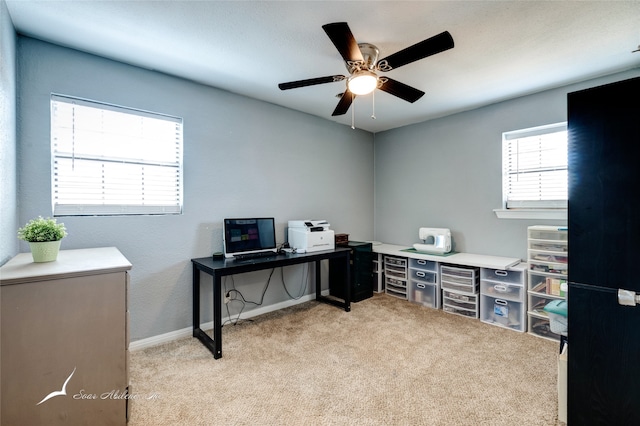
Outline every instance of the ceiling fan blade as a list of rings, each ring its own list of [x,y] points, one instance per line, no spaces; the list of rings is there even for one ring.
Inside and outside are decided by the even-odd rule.
[[[415,44],[378,61],[380,71],[389,71],[432,55],[445,51],[454,47],[454,42],[452,37],[448,31],[444,32]]]
[[[283,83],[278,84],[278,86],[281,90],[285,90],[303,87],[321,84],[335,82],[344,80],[346,77],[343,75],[333,75],[335,76],[330,76],[308,79],[302,80]]]
[[[379,89],[404,100],[408,102],[413,103],[422,97],[425,93],[422,91],[390,78],[384,77],[386,80],[379,88]]]
[[[356,41],[347,23],[345,22],[338,22],[324,25],[322,27],[337,49],[345,61],[348,62],[365,61]]]
[[[349,109],[355,97],[351,92],[347,89],[343,94],[338,104],[332,114],[332,116],[344,115]]]

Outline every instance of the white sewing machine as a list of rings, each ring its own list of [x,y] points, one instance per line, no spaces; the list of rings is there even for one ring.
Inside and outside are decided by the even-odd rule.
[[[423,243],[417,243],[413,245],[416,251],[437,254],[443,254],[451,252],[451,233],[449,229],[445,228],[419,228],[419,238]]]

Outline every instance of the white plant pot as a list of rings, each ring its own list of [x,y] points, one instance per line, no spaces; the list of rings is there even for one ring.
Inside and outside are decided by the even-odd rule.
[[[29,242],[30,247],[33,259],[33,261],[38,263],[55,261],[57,258],[61,243],[61,239],[57,241],[41,242]]]

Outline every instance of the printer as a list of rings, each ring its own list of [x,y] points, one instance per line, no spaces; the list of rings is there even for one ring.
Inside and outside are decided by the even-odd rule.
[[[289,245],[294,252],[301,253],[335,249],[335,238],[334,231],[329,229],[330,224],[324,220],[290,220],[288,223],[288,239]]]

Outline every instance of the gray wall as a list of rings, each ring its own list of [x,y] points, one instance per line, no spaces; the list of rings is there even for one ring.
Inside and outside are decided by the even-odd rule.
[[[375,240],[409,246],[418,241],[418,227],[442,227],[451,229],[456,251],[521,258],[526,259],[526,228],[530,225],[566,225],[566,220],[544,220],[498,219],[492,209],[501,208],[502,200],[502,140],[502,132],[566,121],[566,93],[640,75],[640,70],[630,71],[535,94],[461,113],[381,133],[375,134]]]
[[[284,242],[286,221],[293,219],[327,219],[336,232],[350,233],[352,239],[373,239],[373,139],[371,134],[315,117],[162,74],[120,63],[24,37],[18,37],[18,156],[20,223],[38,215],[51,216],[50,173],[50,94],[54,92],[184,117],[184,215],[167,216],[115,217],[63,217],[69,236],[62,241],[62,249],[114,246],[119,248],[133,265],[129,298],[132,341],[182,329],[191,326],[191,258],[207,256],[222,249],[222,221],[224,217],[273,216],[276,220],[278,242]],[[235,285],[246,290],[245,297],[257,301],[267,278],[266,272],[234,277]],[[288,300],[277,273],[265,299],[265,305]],[[306,268],[287,268],[286,276],[289,290],[297,296]],[[210,301],[210,293],[203,288],[202,297]],[[26,244],[21,243],[21,251],[28,251]]]
[[[132,341],[186,328],[191,325],[191,272],[189,259],[221,250],[221,220],[228,216],[275,216],[281,243],[288,219],[328,219],[336,232],[346,232],[355,240],[375,240],[406,245],[416,242],[419,226],[451,227],[458,251],[526,258],[526,229],[527,225],[566,222],[498,219],[492,210],[501,206],[501,132],[566,120],[566,92],[637,76],[640,72],[635,70],[553,90],[374,135],[307,115],[205,86],[19,36],[17,46],[4,3],[0,1],[2,69],[0,168],[2,172],[2,225],[0,263],[29,248],[14,237],[18,225],[37,215],[51,215],[50,176],[49,93],[55,92],[184,117],[185,203],[184,215],[151,217],[63,217],[70,234],[63,242],[63,249],[117,246],[134,265],[129,296]],[[241,275],[233,280],[249,299],[258,299],[267,275],[258,273]],[[265,299],[266,305],[288,300],[277,276]],[[296,294],[306,271],[301,267],[286,270],[288,288]],[[210,292],[203,290],[203,300],[209,300]]]
[[[16,190],[17,186],[16,161],[16,74],[15,66],[16,59],[16,38],[12,23],[4,0],[0,4],[0,186],[0,266],[17,253],[18,245],[16,230],[18,226],[17,215],[17,199]]]

